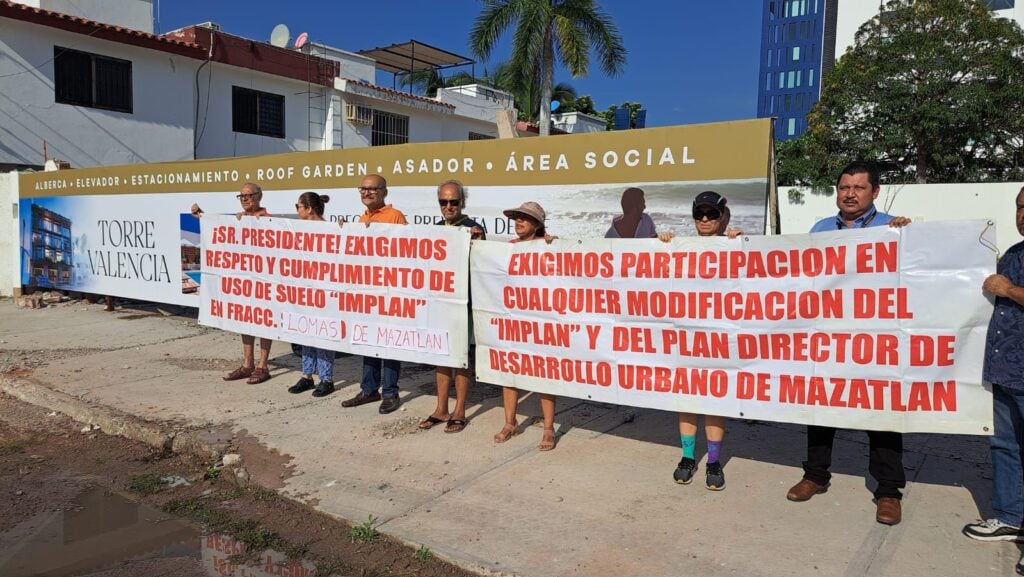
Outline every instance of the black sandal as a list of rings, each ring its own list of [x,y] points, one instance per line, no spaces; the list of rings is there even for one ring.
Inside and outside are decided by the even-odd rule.
[[[432,414],[418,424],[418,428],[424,430],[428,430],[441,423],[445,423],[445,419],[436,418]]]
[[[456,433],[460,432],[465,429],[467,423],[466,419],[449,419],[444,430],[445,433]]]

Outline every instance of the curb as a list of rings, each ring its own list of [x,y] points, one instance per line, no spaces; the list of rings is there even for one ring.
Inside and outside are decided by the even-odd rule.
[[[105,434],[118,436],[145,443],[159,450],[179,454],[189,454],[212,460],[219,461],[227,447],[223,442],[210,442],[202,430],[177,430],[104,406],[95,404],[49,388],[30,379],[22,378],[15,381],[0,374],[0,392],[11,396],[23,402],[61,413],[82,424],[95,425]],[[488,577],[505,577],[508,573],[495,571],[485,566],[436,551],[431,551],[435,557],[466,570]],[[387,531],[380,533],[413,549],[417,549],[422,543],[410,541]],[[280,497],[302,504],[302,502],[278,491],[274,490]],[[328,514],[352,525],[359,524],[354,520]],[[242,484],[260,484],[247,481]]]
[[[142,442],[160,451],[194,455],[209,459],[219,459],[225,448],[220,443],[210,443],[203,439],[201,431],[183,431],[150,421],[104,406],[88,402],[68,394],[51,389],[32,380],[24,378],[14,381],[0,375],[0,391],[24,402],[64,414],[80,423],[98,426],[103,433]]]
[[[223,442],[210,441],[203,430],[178,430],[156,423],[104,406],[95,404],[49,388],[29,378],[14,380],[0,374],[0,392],[24,402],[66,415],[77,422],[90,425],[97,425],[104,434],[120,436],[145,443],[159,450],[179,454],[189,454],[212,460],[219,461],[227,448]],[[432,551],[435,557],[466,570],[490,577],[504,577],[507,573],[497,572],[485,566],[436,551]],[[414,549],[422,545],[386,531],[380,531],[390,538]],[[299,503],[303,502],[278,491],[274,490],[281,497]],[[357,521],[330,514],[350,524],[357,525]],[[245,484],[260,484],[246,481]]]

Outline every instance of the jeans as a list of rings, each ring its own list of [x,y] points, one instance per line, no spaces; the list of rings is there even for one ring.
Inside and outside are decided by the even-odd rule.
[[[1024,520],[1024,472],[1022,451],[1024,430],[1024,391],[1007,388],[993,383],[992,387],[994,408],[994,434],[990,439],[990,445],[993,473],[992,507],[995,516],[999,521],[1019,528]]]
[[[303,375],[310,375],[314,374],[314,369],[321,382],[333,382],[333,365],[335,358],[335,351],[308,346],[303,345],[302,348],[302,371]]]
[[[869,472],[879,485],[874,493],[876,498],[889,497],[901,499],[900,490],[906,486],[905,473],[902,462],[903,438],[901,433],[882,431],[866,431],[869,438]],[[831,478],[830,468],[831,464],[833,441],[837,429],[829,427],[808,426],[807,451],[807,461],[803,461],[804,478],[822,485],[827,484]]]
[[[401,362],[397,360],[363,356],[363,374],[361,384],[361,389],[364,395],[372,395],[381,390],[382,397],[398,397],[399,389],[397,382],[400,374]]]

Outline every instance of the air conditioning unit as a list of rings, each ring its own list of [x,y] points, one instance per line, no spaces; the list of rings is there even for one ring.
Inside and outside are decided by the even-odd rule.
[[[358,104],[346,103],[346,119],[349,123],[371,125],[373,122],[373,109],[367,106],[360,105]]]

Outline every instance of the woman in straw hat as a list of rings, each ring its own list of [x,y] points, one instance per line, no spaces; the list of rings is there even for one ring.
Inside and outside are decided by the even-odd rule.
[[[546,212],[537,202],[524,202],[520,207],[503,211],[505,216],[514,219],[517,238],[509,241],[513,243],[541,240],[549,242],[555,238],[546,234],[545,225]],[[513,387],[503,387],[503,403],[505,423],[502,429],[494,435],[494,442],[499,443],[506,442],[512,437],[520,433],[516,416],[519,390]],[[540,405],[543,417],[543,432],[541,441],[538,446],[539,451],[550,451],[556,447],[554,426],[555,406],[555,395],[540,393]]]

